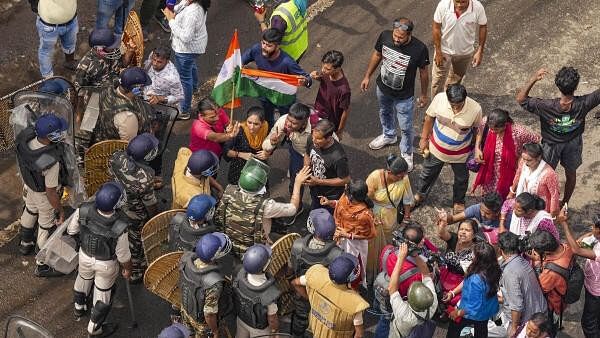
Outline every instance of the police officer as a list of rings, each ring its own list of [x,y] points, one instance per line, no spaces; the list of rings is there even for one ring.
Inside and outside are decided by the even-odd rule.
[[[308,316],[310,308],[305,289],[299,285],[299,277],[305,274],[308,269],[315,264],[319,264],[328,267],[332,261],[343,253],[343,249],[339,248],[333,239],[335,233],[336,227],[333,217],[326,209],[321,208],[310,211],[307,221],[307,227],[310,233],[304,237],[294,241],[291,252],[290,261],[290,267],[296,279],[291,284],[295,286],[297,293],[294,298],[294,311],[292,315],[291,327],[292,333],[295,337],[302,337],[308,326]]]
[[[25,188],[25,208],[21,217],[20,240],[19,250],[24,256],[33,253],[35,244],[41,249],[58,224],[62,224],[65,218],[59,195],[60,187],[68,184],[68,173],[65,158],[66,147],[61,141],[66,137],[67,124],[66,120],[53,114],[43,114],[36,121],[34,126],[27,127],[16,136],[16,152],[19,169]],[[59,275],[52,267],[38,263],[34,274],[39,277],[47,277]],[[36,241],[34,237],[36,221],[39,225]]]
[[[225,280],[224,276],[215,261],[223,257],[231,250],[231,242],[225,234],[218,232],[203,235],[198,242],[194,252],[184,252],[180,262],[180,285],[182,298],[181,305],[181,311],[184,321],[194,329],[197,338],[204,337],[218,337],[218,315],[224,304],[222,296]],[[207,335],[210,329],[211,334]]]
[[[278,308],[276,302],[281,293],[276,284],[276,280],[271,276],[264,273],[271,259],[272,251],[270,247],[262,244],[255,244],[247,250],[243,257],[242,263],[243,267],[236,275],[233,283],[234,297],[234,305],[238,311],[237,322],[236,338],[248,338],[277,332],[279,327],[279,320],[277,314]]]
[[[325,338],[352,337],[358,338],[364,336],[363,311],[369,307],[369,303],[364,300],[356,291],[351,288],[350,284],[359,278],[361,268],[357,258],[350,254],[344,253],[332,261],[328,268],[320,264],[315,265],[308,269],[305,275],[300,277],[300,284],[306,286],[307,293],[311,308],[309,323],[309,330],[313,337]]]
[[[108,182],[101,186],[97,193],[94,202],[84,202],[75,212],[67,228],[67,233],[72,236],[79,234],[80,243],[78,272],[74,287],[74,316],[79,321],[87,312],[87,299],[93,285],[94,286],[93,301],[88,329],[89,337],[103,337],[108,336],[116,330],[117,324],[104,323],[112,304],[112,294],[114,290],[114,285],[119,272],[119,264],[122,268],[122,274],[125,279],[129,279],[131,272],[131,256],[126,229],[128,225],[127,218],[120,209],[125,204],[126,194],[123,186],[116,182]]]
[[[142,68],[136,67],[130,67],[123,71],[120,76],[120,84],[115,87],[110,83],[105,85],[102,90],[100,96],[100,111],[97,122],[94,129],[92,141],[95,143],[106,140],[114,140],[119,139],[128,141],[139,134],[150,131],[150,117],[152,114],[150,106],[144,103],[142,97],[142,87],[151,84],[151,79]]]
[[[123,208],[124,212],[129,219],[130,225],[128,229],[130,249],[131,250],[133,267],[131,281],[135,283],[141,281],[146,265],[141,239],[141,230],[144,224],[158,212],[157,206],[158,202],[154,191],[153,184],[154,170],[147,164],[158,155],[159,141],[151,134],[145,133],[135,137],[129,142],[127,149],[115,152],[109,160],[109,168],[115,180],[124,186],[127,196],[127,200]]]
[[[177,209],[186,208],[191,198],[199,194],[211,195],[211,188],[215,189],[217,193],[217,198],[221,196],[223,192],[223,187],[212,177],[216,174],[219,167],[219,159],[213,152],[206,150],[199,150],[193,153],[189,148],[182,147],[179,150],[177,158],[175,162],[172,180],[172,209]]]
[[[310,175],[310,168],[306,167],[300,170],[296,176],[292,196],[289,203],[281,203],[267,197],[265,186],[268,176],[268,168],[267,164],[254,165],[256,160],[249,160],[241,172],[238,185],[228,185],[225,190],[221,202],[217,208],[215,222],[218,227],[224,228],[226,233],[232,238],[234,254],[239,257],[251,246],[256,243],[271,243],[269,236],[271,229],[271,218],[294,216],[301,205],[300,192],[302,185]]]
[[[169,228],[169,249],[173,251],[193,251],[195,245],[202,236],[209,233],[215,232],[216,228],[212,222],[212,218],[215,210],[216,201],[212,196],[201,194],[192,198],[187,208],[186,213],[181,212],[176,214],[171,220]]]

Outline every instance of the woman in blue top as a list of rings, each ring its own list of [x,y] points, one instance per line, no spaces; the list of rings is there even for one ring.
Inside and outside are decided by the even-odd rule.
[[[456,309],[450,313],[451,321],[448,328],[447,338],[459,338],[462,329],[467,326],[474,326],[474,338],[486,338],[488,334],[487,324],[489,319],[498,312],[499,306],[497,295],[501,273],[494,249],[490,244],[484,242],[480,242],[474,245],[473,251],[474,257],[472,262],[467,271],[462,290],[462,297],[460,303]]]

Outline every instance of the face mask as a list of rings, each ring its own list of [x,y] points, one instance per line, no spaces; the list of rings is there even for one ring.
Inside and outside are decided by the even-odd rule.
[[[156,157],[158,154],[158,148],[155,148],[147,154],[144,158],[145,161],[151,161],[156,158]]]
[[[56,143],[62,142],[65,140],[66,136],[66,131],[56,131],[47,135],[47,137],[51,142]]]
[[[143,93],[140,87],[135,87],[130,91],[132,92],[134,96],[142,96],[143,94]]]

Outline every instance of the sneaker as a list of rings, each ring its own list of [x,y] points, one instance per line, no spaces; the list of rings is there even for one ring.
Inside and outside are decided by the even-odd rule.
[[[177,117],[177,120],[189,120],[191,117],[191,113],[189,112],[180,112]]]
[[[35,244],[34,242],[22,242],[22,240],[19,244],[19,250],[22,255],[25,256],[31,255],[34,252]]]
[[[138,284],[142,282],[143,280],[144,275],[144,271],[143,270],[141,271],[133,271],[130,278],[129,283],[133,285],[134,284]]]
[[[114,323],[105,323],[97,330],[95,332],[88,334],[88,338],[92,338],[107,337],[113,334],[117,329],[118,328],[118,324]]]
[[[34,273],[36,277],[56,277],[64,275],[60,272],[57,271],[53,268],[47,265],[43,264],[44,265],[37,265],[35,270]]]
[[[168,20],[164,17],[160,18],[158,17],[154,17],[154,19],[159,25],[163,31],[167,33],[171,33],[171,31]]]
[[[413,160],[413,154],[407,154],[403,153],[402,155],[401,153],[401,157],[407,162],[408,166],[408,172],[410,172],[414,169]]]
[[[369,144],[369,148],[373,150],[377,150],[382,148],[387,145],[396,143],[397,141],[397,137],[395,136],[392,138],[387,137],[383,134],[377,137],[372,141]]]

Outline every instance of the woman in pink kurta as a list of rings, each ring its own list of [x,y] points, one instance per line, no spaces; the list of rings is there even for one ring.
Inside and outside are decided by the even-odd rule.
[[[503,199],[508,195],[510,186],[513,181],[516,168],[515,164],[520,157],[522,146],[527,143],[538,143],[542,137],[525,127],[514,123],[510,117],[507,111],[500,109],[495,109],[490,112],[488,117],[484,118],[480,127],[480,139],[476,140],[476,150],[475,158],[480,164],[480,169],[472,189],[474,191],[479,187],[479,193],[482,195],[495,191],[499,193]],[[505,142],[512,142],[505,147]]]

